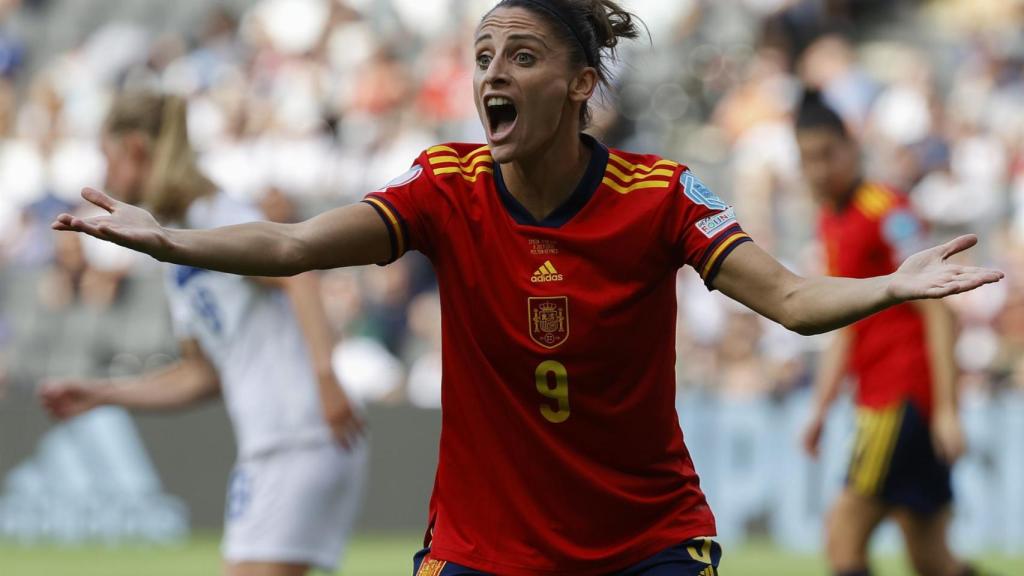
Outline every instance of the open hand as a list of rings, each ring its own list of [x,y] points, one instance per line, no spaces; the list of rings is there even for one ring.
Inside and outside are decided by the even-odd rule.
[[[330,428],[335,439],[346,449],[351,449],[363,433],[365,425],[361,415],[352,403],[334,376],[330,375],[322,377],[319,388],[322,411],[325,421]]]
[[[977,244],[978,240],[975,235],[964,235],[939,246],[931,248],[910,256],[891,277],[889,288],[891,295],[900,301],[941,298],[951,295],[972,290],[986,284],[997,282],[1005,276],[1002,272],[985,268],[959,265],[948,262],[948,258]]]
[[[966,451],[966,441],[956,410],[936,410],[932,417],[931,428],[932,441],[937,456],[945,463],[951,465]]]
[[[805,451],[811,458],[817,458],[820,452],[819,448],[824,426],[824,415],[815,414],[804,430],[802,437],[802,444]]]
[[[68,380],[56,380],[43,385],[38,392],[38,396],[42,404],[52,417],[62,421],[76,416],[103,404],[100,389],[96,386],[84,381]]]
[[[58,216],[51,226],[54,230],[79,232],[157,257],[170,246],[166,231],[159,225],[153,216],[144,209],[116,200],[104,193],[91,188],[84,188],[81,195],[87,201],[103,209],[107,214],[85,218],[81,218],[65,213]]]

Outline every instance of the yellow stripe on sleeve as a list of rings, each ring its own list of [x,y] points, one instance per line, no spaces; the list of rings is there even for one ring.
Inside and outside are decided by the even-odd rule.
[[[427,150],[427,154],[430,155],[441,153],[448,153],[457,157],[459,152],[448,146],[440,145],[432,147]],[[474,150],[459,159],[459,163],[466,163],[471,158],[481,152],[488,150],[490,148],[485,145]]]
[[[400,221],[387,204],[374,197],[369,197],[364,199],[380,209],[383,214],[385,214],[395,236],[397,245],[395,253],[395,258],[401,257],[405,252],[405,241]]]
[[[479,164],[493,161],[492,157],[488,154],[477,156],[468,163],[460,162],[459,158],[453,155],[437,156],[433,156],[429,158],[430,165],[445,164],[458,164],[467,172],[473,169]]]
[[[629,173],[625,173],[612,164],[608,164],[606,170],[610,173],[614,175],[624,184],[628,184],[637,178],[662,177],[669,177],[673,176],[674,172],[673,170],[663,169],[658,169],[646,174],[639,174],[635,172]]]
[[[660,160],[649,166],[638,164],[634,164],[614,154],[610,154],[609,159],[628,171],[633,172],[639,171],[648,173],[660,166],[666,166],[674,169],[679,166],[678,163],[667,160]]]
[[[702,278],[706,278],[708,274],[714,267],[721,255],[731,246],[741,240],[751,238],[746,233],[738,232],[734,232],[732,236],[723,242],[714,252],[705,264],[700,274]]]
[[[608,186],[618,193],[624,195],[631,193],[637,190],[654,188],[667,189],[672,184],[668,181],[641,181],[628,186],[624,186],[609,178],[605,177],[602,181],[603,184]]]
[[[881,215],[883,209],[877,198],[867,192],[863,192],[855,199],[855,203],[860,210],[866,215],[870,217],[875,218]]]
[[[467,181],[472,182],[476,182],[481,173],[493,173],[493,168],[490,166],[479,166],[471,173],[464,171],[461,167],[455,166],[439,168],[434,170],[434,175],[437,176],[448,174],[459,174]]]

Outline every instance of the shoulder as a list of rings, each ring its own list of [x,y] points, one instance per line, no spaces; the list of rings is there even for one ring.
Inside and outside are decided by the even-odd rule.
[[[894,188],[881,183],[871,182],[866,182],[855,191],[852,200],[852,207],[871,222],[880,222],[893,212],[905,212],[909,210],[906,196]]]
[[[609,158],[603,183],[614,191],[624,195],[641,190],[671,190],[679,181],[682,173],[686,171],[686,167],[680,163],[665,159],[657,155],[636,153],[615,149],[609,149]]]
[[[493,158],[487,145],[468,143],[446,143],[430,147],[421,154],[417,162],[421,169],[431,178],[435,180],[445,180],[456,179],[474,184],[481,174],[490,174],[494,173]]]

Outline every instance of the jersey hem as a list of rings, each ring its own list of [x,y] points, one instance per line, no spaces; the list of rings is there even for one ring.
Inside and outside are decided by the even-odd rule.
[[[698,537],[713,537],[717,535],[715,523],[711,522],[675,533],[658,539],[615,562],[605,566],[595,567],[593,565],[555,569],[540,568],[526,565],[512,564],[489,559],[470,554],[466,554],[442,547],[431,546],[431,558],[460,564],[475,570],[502,574],[504,576],[535,576],[539,574],[546,576],[601,576],[628,568],[645,560],[671,547]]]

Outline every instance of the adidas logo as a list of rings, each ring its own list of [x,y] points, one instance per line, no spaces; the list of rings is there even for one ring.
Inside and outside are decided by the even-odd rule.
[[[558,273],[550,260],[544,263],[533,275],[531,278],[531,283],[539,283],[558,282],[563,280],[563,275]]]

